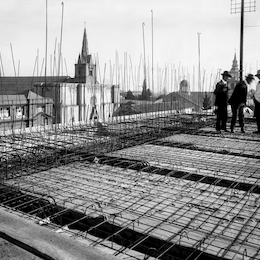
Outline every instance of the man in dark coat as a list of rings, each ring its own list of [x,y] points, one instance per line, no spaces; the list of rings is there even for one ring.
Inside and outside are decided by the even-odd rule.
[[[231,132],[233,133],[237,118],[237,114],[239,118],[239,124],[241,128],[241,132],[245,134],[244,125],[244,109],[246,105],[248,89],[248,87],[253,80],[254,80],[254,76],[252,74],[248,74],[245,78],[245,80],[241,81],[236,85],[234,90],[228,102],[231,106],[232,113],[231,126]]]
[[[255,104],[254,115],[256,119],[257,129],[258,130],[252,133],[260,134],[260,70],[258,70],[256,75],[255,75],[259,80],[256,86],[256,90],[253,97],[254,103]]]
[[[214,91],[215,97],[215,106],[217,107],[216,112],[217,117],[216,122],[216,129],[219,133],[221,129],[225,131],[227,131],[226,125],[227,123],[227,108],[228,102],[227,104],[228,98],[228,89],[227,80],[231,77],[233,77],[227,72],[229,71],[225,71],[220,75],[222,75],[222,79],[217,83]]]

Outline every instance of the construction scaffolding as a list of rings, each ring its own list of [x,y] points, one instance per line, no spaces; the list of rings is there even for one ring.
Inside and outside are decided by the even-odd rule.
[[[51,229],[57,233],[65,233],[76,239],[84,239],[88,245],[102,250],[121,259],[260,259],[260,248],[259,244],[260,232],[260,144],[258,135],[235,133],[220,134],[213,131],[214,119],[213,115],[185,114],[160,114],[152,116],[129,118],[122,117],[110,122],[87,125],[75,125],[46,129],[39,131],[24,133],[6,133],[1,136],[1,163],[0,206],[16,212],[21,212],[41,225]],[[246,129],[252,131],[257,127],[250,120],[246,120]]]

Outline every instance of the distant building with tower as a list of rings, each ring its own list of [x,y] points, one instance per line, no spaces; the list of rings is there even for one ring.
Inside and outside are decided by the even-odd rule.
[[[184,79],[180,82],[179,87],[180,94],[181,93],[190,94],[190,83],[185,79]]]
[[[93,63],[92,56],[89,52],[88,43],[87,38],[86,29],[84,29],[83,40],[81,52],[78,57],[78,61],[75,65],[75,77],[74,82],[80,83],[84,83],[97,84],[97,81],[96,64]]]
[[[239,81],[239,71],[238,62],[236,57],[236,53],[235,52],[234,57],[232,64],[232,67],[230,71],[229,72],[232,77],[233,78],[230,78],[228,82],[229,86],[229,88],[233,91],[236,85]]]
[[[118,108],[120,101],[120,94],[119,85],[100,84],[97,80],[97,68],[89,51],[86,30],[84,27],[82,47],[75,68],[75,74],[74,78],[66,76],[5,77],[0,77],[0,109],[1,113],[0,120],[0,129],[19,128],[30,127],[40,125],[63,124],[72,124],[78,122],[97,121],[105,121],[112,117],[114,112]],[[37,106],[38,102],[41,107],[41,113],[34,112],[29,114],[28,111],[39,111],[35,108],[32,109],[32,106]],[[13,111],[13,107],[20,108],[18,117]],[[26,98],[29,90],[31,99]],[[41,118],[35,119],[35,113]]]

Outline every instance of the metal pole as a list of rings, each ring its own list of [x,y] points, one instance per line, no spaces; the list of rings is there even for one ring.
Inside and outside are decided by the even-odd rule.
[[[142,25],[143,33],[143,42],[144,56],[144,78],[146,81],[146,61],[145,46],[145,41],[144,28],[145,24],[143,21]]]
[[[200,60],[200,34],[202,33],[198,33],[198,106],[200,106],[199,93],[201,90],[201,75]]]
[[[240,80],[243,80],[243,42],[244,26],[244,0],[241,0],[241,16],[240,33]]]
[[[154,71],[153,65],[153,61],[154,63],[153,58],[154,58],[153,55],[153,10],[151,10],[151,17],[152,31],[152,91],[154,91],[154,72],[153,69]]]
[[[47,52],[48,48],[47,50],[48,44],[48,4],[47,0],[46,1],[46,35],[45,50],[45,90],[44,97],[46,97],[46,84],[47,68],[47,56],[48,50]]]
[[[202,33],[198,33],[198,91],[200,91],[201,78],[201,74],[200,61],[200,34]]]

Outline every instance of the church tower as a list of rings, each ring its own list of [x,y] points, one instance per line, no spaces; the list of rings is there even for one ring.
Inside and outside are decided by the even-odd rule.
[[[95,84],[96,82],[96,68],[95,63],[94,65],[92,61],[92,57],[89,53],[87,37],[86,28],[84,28],[84,30],[82,46],[81,52],[78,57],[78,61],[76,65],[75,63],[75,81],[78,83],[85,83],[88,81],[87,78],[91,78],[93,79],[89,81]]]
[[[237,80],[239,80],[239,75],[238,62],[236,57],[236,53],[235,52],[234,57],[231,70],[230,69],[230,73],[232,76],[233,77]]]
[[[228,72],[230,73],[232,77],[229,81],[229,83],[228,81],[231,90],[233,90],[235,86],[239,81],[239,73],[238,62],[236,57],[236,53],[235,52],[234,57],[231,70]]]

